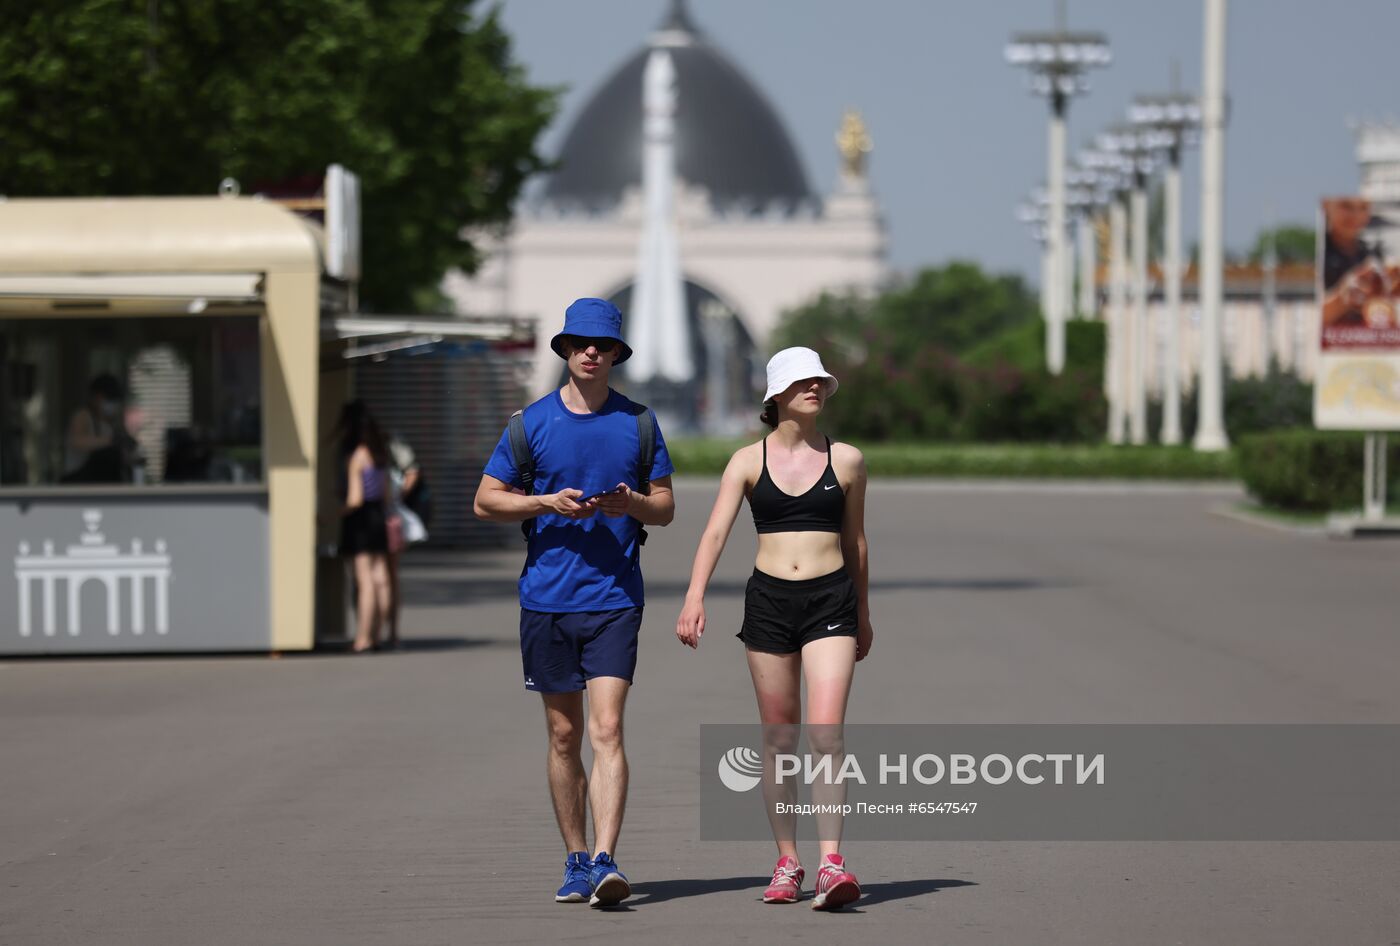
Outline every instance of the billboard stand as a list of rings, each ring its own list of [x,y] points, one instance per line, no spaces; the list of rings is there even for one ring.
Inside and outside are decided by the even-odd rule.
[[[1361,514],[1334,514],[1327,519],[1327,533],[1336,538],[1400,536],[1400,518],[1386,516],[1387,488],[1387,434],[1383,432],[1367,432],[1364,441],[1363,502]]]
[[[1400,535],[1400,518],[1386,518],[1387,431],[1400,430],[1400,259],[1387,254],[1388,220],[1373,213],[1371,200],[1357,195],[1323,198],[1319,212],[1316,266],[1319,319],[1317,369],[1314,384],[1314,425],[1320,430],[1346,430],[1364,432],[1363,501],[1360,513],[1329,517],[1328,533],[1341,537]]]

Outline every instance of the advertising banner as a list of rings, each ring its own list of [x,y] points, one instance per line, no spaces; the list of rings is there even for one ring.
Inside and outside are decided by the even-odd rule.
[[[1314,424],[1321,429],[1380,431],[1400,429],[1400,263],[1380,239],[1386,222],[1374,215],[1370,201],[1359,196],[1331,197],[1322,201],[1318,239],[1320,320],[1318,365],[1314,398]]]

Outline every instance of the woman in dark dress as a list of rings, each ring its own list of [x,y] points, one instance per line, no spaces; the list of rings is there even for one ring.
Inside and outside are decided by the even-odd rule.
[[[354,653],[365,653],[377,646],[380,629],[392,606],[388,566],[388,542],[387,525],[390,460],[385,440],[367,405],[360,399],[344,406],[338,427],[342,433],[341,454],[345,472],[345,502],[342,508],[340,554],[351,560],[357,593],[357,633],[353,646]]]

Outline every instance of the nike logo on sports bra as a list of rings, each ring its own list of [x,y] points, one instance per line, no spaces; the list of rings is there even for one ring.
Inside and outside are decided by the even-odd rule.
[[[824,487],[824,490],[828,490],[838,488],[839,484],[834,484],[832,485],[828,485]]]

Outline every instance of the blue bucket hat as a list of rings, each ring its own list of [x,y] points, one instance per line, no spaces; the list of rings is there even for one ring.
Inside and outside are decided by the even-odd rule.
[[[631,357],[632,351],[621,337],[622,316],[617,307],[606,300],[595,298],[579,298],[566,309],[564,328],[551,339],[550,345],[553,351],[562,358],[567,357],[562,349],[563,336],[570,335],[593,338],[607,338],[616,340],[620,345],[614,364],[619,364]]]

